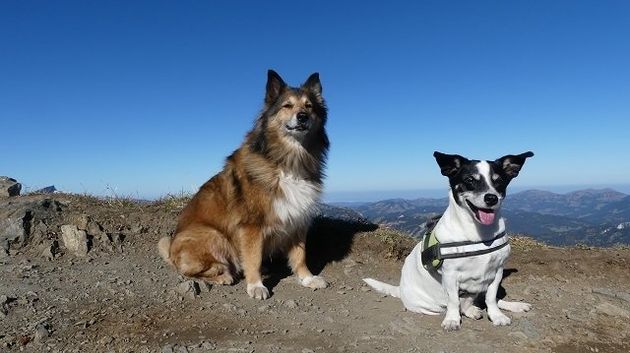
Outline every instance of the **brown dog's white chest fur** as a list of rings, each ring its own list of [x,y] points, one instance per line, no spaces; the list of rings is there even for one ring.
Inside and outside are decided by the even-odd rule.
[[[279,196],[273,200],[272,206],[275,214],[280,222],[280,227],[287,231],[308,226],[312,218],[321,194],[321,185],[298,177],[291,173],[280,172],[278,183],[279,188],[281,192]]]

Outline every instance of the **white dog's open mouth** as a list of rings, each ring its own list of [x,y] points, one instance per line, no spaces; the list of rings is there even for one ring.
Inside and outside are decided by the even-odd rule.
[[[473,212],[477,221],[484,225],[490,225],[494,223],[495,217],[495,210],[482,208],[477,207],[467,200],[466,201],[466,202],[469,207]]]

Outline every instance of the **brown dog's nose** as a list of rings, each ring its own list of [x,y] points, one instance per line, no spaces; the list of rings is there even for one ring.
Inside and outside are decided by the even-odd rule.
[[[298,112],[296,116],[298,123],[303,124],[307,122],[309,117],[307,113],[303,112]]]

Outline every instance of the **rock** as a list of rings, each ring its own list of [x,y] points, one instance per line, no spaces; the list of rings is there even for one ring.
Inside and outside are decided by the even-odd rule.
[[[10,197],[19,196],[21,189],[22,185],[15,180],[15,179],[4,176],[0,176],[0,198],[6,198]]]
[[[212,288],[212,284],[202,281],[196,281],[201,293],[208,293],[210,292]]]
[[[174,350],[172,345],[168,344],[168,345],[163,346],[161,350],[161,353],[174,353]]]
[[[630,293],[624,292],[614,292],[611,290],[607,288],[593,288],[592,291],[594,293],[606,296],[613,298],[617,298],[625,301],[630,302]]]
[[[175,353],[189,353],[189,351],[187,347],[185,346],[180,346],[176,349]]]
[[[61,228],[62,235],[62,239],[64,243],[65,248],[74,254],[82,257],[87,255],[88,251],[88,244],[87,233],[83,230],[79,230],[76,225],[62,225]]]
[[[284,306],[289,307],[287,308],[293,309],[297,308],[298,305],[297,304],[294,300],[291,299],[284,302]]]
[[[508,336],[513,337],[519,340],[527,340],[528,338],[528,336],[524,333],[520,331],[509,332]]]
[[[53,194],[53,193],[57,192],[56,186],[52,185],[37,190],[32,193],[41,194]]]
[[[11,199],[0,199],[0,251],[11,252],[22,248],[29,244],[39,244],[47,239],[46,238],[48,231],[46,224],[50,224],[60,219],[61,205],[58,201],[47,199],[41,199],[35,200],[28,198],[13,198]]]
[[[86,229],[87,233],[95,238],[100,239],[106,239],[107,237],[102,226],[97,222],[91,219],[87,222]]]
[[[6,251],[10,250],[12,247],[21,248],[26,244],[29,232],[25,227],[32,217],[30,212],[26,211],[24,212],[19,212],[0,220],[0,246]]]
[[[630,312],[622,308],[620,308],[612,304],[608,303],[601,303],[595,307],[595,311],[601,314],[604,314],[610,316],[619,317],[630,318]]]
[[[215,350],[217,345],[211,342],[205,341],[201,343],[201,348],[205,350]]]
[[[516,327],[521,330],[521,331],[527,338],[532,339],[539,339],[540,335],[540,334],[536,328],[532,323],[531,321],[525,318],[519,319],[519,320],[516,326]]]
[[[193,280],[189,280],[178,284],[178,285],[175,290],[179,294],[185,297],[189,297],[189,298],[193,299],[200,294],[200,289],[198,283]]]
[[[33,338],[34,342],[40,342],[44,339],[49,337],[51,335],[50,334],[45,324],[38,324],[35,329],[34,337]]]
[[[54,240],[46,243],[44,243],[43,248],[41,254],[42,257],[49,261],[54,259],[56,254],[58,253],[59,245],[58,246],[58,241]]]
[[[88,227],[88,223],[90,222],[90,217],[86,214],[76,214],[72,216],[70,220],[71,220],[72,224],[76,225],[79,230],[82,230],[87,231]]]

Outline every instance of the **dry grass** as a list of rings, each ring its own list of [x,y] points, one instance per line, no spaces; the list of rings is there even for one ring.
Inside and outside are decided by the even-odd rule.
[[[534,248],[547,247],[548,245],[523,234],[510,234],[510,246],[518,248]]]
[[[160,198],[153,203],[155,206],[162,207],[170,211],[178,211],[184,208],[187,203],[189,202],[192,197],[192,193],[185,193],[183,191],[177,194],[168,194]]]

